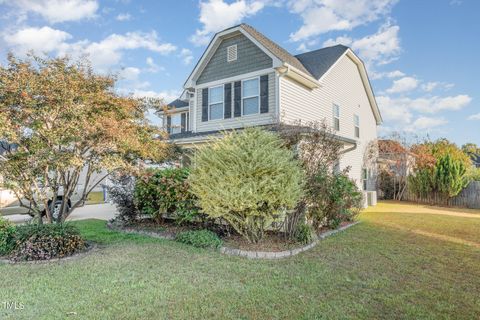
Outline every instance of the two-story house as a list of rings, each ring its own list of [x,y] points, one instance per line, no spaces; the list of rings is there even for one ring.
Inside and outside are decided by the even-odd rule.
[[[344,152],[339,164],[340,168],[350,167],[350,175],[362,190],[375,191],[375,168],[369,167],[364,163],[365,149],[369,142],[377,138],[377,127],[382,120],[363,62],[359,58],[350,48],[338,45],[300,54],[294,56],[249,25],[242,24],[217,33],[213,38],[184,84],[184,91],[181,97],[169,104],[172,112],[163,119],[173,141],[180,146],[189,147],[205,142],[218,135],[224,130],[243,128],[249,126],[265,126],[279,123],[292,124],[300,121],[305,122],[326,120],[335,131],[337,136],[345,145]]]

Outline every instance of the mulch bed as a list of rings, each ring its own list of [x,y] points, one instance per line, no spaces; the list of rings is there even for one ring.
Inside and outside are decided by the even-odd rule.
[[[224,244],[226,247],[244,250],[253,251],[261,251],[278,252],[293,249],[303,245],[303,244],[293,241],[286,239],[283,234],[270,232],[266,232],[261,242],[257,243],[251,243],[246,239],[240,235],[235,234],[228,237],[223,237]]]

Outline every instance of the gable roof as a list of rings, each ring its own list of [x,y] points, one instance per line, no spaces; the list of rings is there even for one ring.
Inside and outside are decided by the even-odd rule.
[[[321,79],[335,64],[344,55],[349,57],[357,65],[373,112],[378,125],[382,123],[382,119],[364,63],[350,48],[342,45],[338,45],[324,48],[300,54],[294,56],[251,26],[243,23],[216,33],[212,39],[186,81],[183,87],[191,86],[195,75],[201,72],[210,59],[209,52],[216,49],[217,45],[221,42],[223,38],[234,33],[242,33],[270,56],[273,58],[273,67],[278,70],[282,68],[287,70],[284,74],[294,79],[312,89],[320,86]]]
[[[176,99],[167,105],[169,109],[170,108],[180,108],[189,106],[189,103],[186,101],[180,99]]]
[[[271,40],[251,26],[243,23],[238,26],[249,34],[280,60],[287,63],[297,69],[301,71],[310,76],[312,75],[297,57],[293,56],[286,50]]]
[[[296,55],[295,58],[297,58],[310,73],[314,78],[319,79],[327,72],[330,68],[349,48],[343,45],[337,45],[320,49]]]

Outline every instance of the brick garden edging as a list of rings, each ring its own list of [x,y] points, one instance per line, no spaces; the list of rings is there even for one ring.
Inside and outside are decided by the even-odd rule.
[[[342,227],[322,233],[311,243],[302,247],[290,250],[276,252],[258,251],[252,251],[230,248],[224,246],[220,247],[220,253],[227,255],[245,257],[251,259],[280,259],[290,257],[313,248],[317,245],[319,241],[360,223],[360,221],[357,221]],[[134,228],[123,227],[107,222],[107,228],[117,231],[126,233],[150,236],[156,238],[170,240],[174,240],[174,236],[170,234],[161,234],[157,232],[138,230]]]
[[[255,251],[250,251],[238,249],[229,248],[224,246],[220,248],[220,252],[227,255],[238,256],[245,257],[251,259],[280,259],[289,257],[294,256],[300,253],[311,249],[317,245],[319,241],[330,236],[347,229],[361,222],[358,221],[342,227],[337,229],[328,231],[321,234],[311,243],[302,247],[290,250],[281,251],[277,252]]]

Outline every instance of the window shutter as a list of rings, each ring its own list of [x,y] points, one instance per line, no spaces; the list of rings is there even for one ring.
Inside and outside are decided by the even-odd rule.
[[[269,109],[268,92],[268,75],[264,75],[260,77],[260,113],[268,113]]]
[[[202,122],[208,121],[208,88],[204,88],[203,90],[202,88]]]
[[[231,83],[228,83],[224,85],[224,119],[231,118],[232,114],[231,110],[232,100],[232,87]]]
[[[171,116],[167,116],[167,131],[170,135],[171,131]]]
[[[187,131],[186,128],[186,117],[187,113],[181,113],[181,131],[182,133],[186,131]]]
[[[234,116],[236,117],[240,117],[241,115],[241,81],[238,81],[234,83]]]

